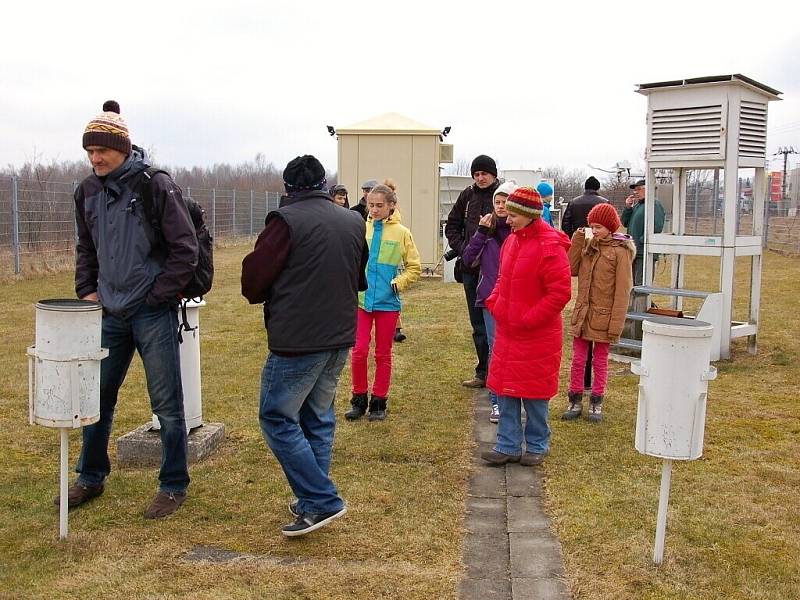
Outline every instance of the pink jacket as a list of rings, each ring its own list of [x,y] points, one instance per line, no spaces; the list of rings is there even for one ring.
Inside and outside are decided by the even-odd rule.
[[[502,248],[498,281],[486,304],[496,321],[496,331],[487,385],[496,394],[529,399],[549,399],[557,394],[558,388],[563,336],[561,313],[571,296],[571,275],[567,252],[571,240],[562,232],[554,229],[539,218],[528,226],[515,232],[507,239]]]

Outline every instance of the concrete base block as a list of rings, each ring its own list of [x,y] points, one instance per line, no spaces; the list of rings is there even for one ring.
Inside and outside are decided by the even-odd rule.
[[[162,458],[162,450],[159,431],[152,428],[152,423],[148,423],[118,438],[116,442],[117,456],[117,466],[122,468],[127,467],[160,467]],[[225,436],[225,427],[223,423],[207,423],[190,431],[188,437],[188,464],[196,463],[212,453],[222,442]]]

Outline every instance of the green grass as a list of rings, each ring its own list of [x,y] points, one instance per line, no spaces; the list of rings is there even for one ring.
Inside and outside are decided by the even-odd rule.
[[[191,469],[190,499],[176,515],[162,522],[146,522],[141,515],[157,487],[155,469],[114,469],[105,494],[90,505],[70,513],[70,539],[58,542],[58,513],[50,501],[58,486],[58,432],[27,424],[27,346],[33,342],[36,299],[73,296],[70,272],[3,282],[6,306],[0,317],[0,441],[4,450],[0,485],[0,598],[364,598],[453,599],[462,572],[463,514],[472,445],[470,393],[458,384],[472,372],[472,351],[461,287],[425,280],[408,293],[403,325],[410,339],[395,347],[395,375],[390,396],[390,418],[384,423],[347,423],[341,417],[349,405],[349,367],[343,374],[337,402],[339,420],[332,473],[350,507],[347,517],[305,539],[285,540],[278,529],[289,517],[285,504],[291,494],[279,467],[261,438],[257,421],[259,376],[265,355],[265,335],[259,307],[250,307],[239,293],[239,266],[246,246],[218,249],[216,286],[201,314],[205,421],[224,421],[228,436],[219,452]],[[624,365],[613,364],[603,424],[559,422],[563,396],[551,403],[553,450],[544,468],[547,509],[563,545],[568,577],[576,598],[798,598],[800,542],[800,424],[797,325],[800,261],[771,254],[765,257],[759,354],[747,355],[744,340],[735,341],[733,360],[718,363],[719,378],[711,383],[704,456],[701,460],[674,464],[664,563],[659,569],[651,565],[661,461],[639,455],[633,447],[637,380]],[[123,387],[113,436],[117,437],[148,421],[150,414],[138,359]],[[221,563],[188,561],[184,556],[198,545],[242,553],[241,560]],[[713,264],[698,259],[692,286],[717,281]],[[569,365],[569,338],[565,338],[562,390]],[[79,450],[79,432],[71,433],[71,461]],[[736,305],[742,311],[746,297],[737,292]]]

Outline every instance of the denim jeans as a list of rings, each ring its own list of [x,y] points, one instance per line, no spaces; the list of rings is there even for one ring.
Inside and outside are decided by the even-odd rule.
[[[298,507],[301,512],[324,513],[341,510],[344,503],[329,475],[329,471],[335,428],[334,400],[339,377],[349,352],[348,347],[298,356],[279,356],[270,352],[262,372],[259,418],[261,430],[266,442],[281,465],[289,484],[299,503]]]
[[[488,368],[491,369],[491,360],[492,352],[495,336],[495,320],[487,308],[482,308],[487,337],[488,347]],[[497,405],[497,395],[489,389],[489,398],[492,405]]]
[[[177,319],[175,311],[167,306],[151,307],[143,303],[127,320],[107,313],[102,317],[101,347],[108,348],[109,354],[101,363],[100,386],[100,421],[83,428],[83,444],[76,470],[79,474],[78,481],[83,484],[95,486],[103,483],[111,469],[108,453],[108,446],[119,390],[125,378],[135,350],[139,353],[143,362],[152,411],[158,418],[161,425],[162,460],[159,475],[159,489],[165,492],[184,493],[190,481],[187,462],[187,434],[185,424],[180,366]]]
[[[527,452],[545,454],[549,451],[550,429],[548,423],[548,414],[549,402],[545,400],[528,399],[498,395],[498,402],[500,411],[495,450],[504,454],[518,456],[522,454],[523,430],[521,419],[521,408],[523,404],[527,416],[524,430],[524,439]]]
[[[478,363],[475,368],[475,376],[486,381],[488,370],[488,343],[482,308],[474,306],[477,300],[477,286],[479,279],[479,274],[463,272],[463,283],[472,331],[473,342],[475,347]]]

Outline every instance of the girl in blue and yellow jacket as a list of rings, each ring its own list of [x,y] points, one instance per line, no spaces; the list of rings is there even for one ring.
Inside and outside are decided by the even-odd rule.
[[[366,267],[367,291],[359,293],[359,307],[357,313],[356,339],[352,354],[352,409],[344,415],[349,420],[355,420],[364,415],[369,407],[369,421],[385,419],[392,364],[392,347],[396,324],[401,307],[399,292],[404,290],[421,276],[420,257],[410,230],[400,223],[400,215],[396,209],[397,199],[395,182],[387,179],[384,183],[373,188],[367,197],[367,208],[369,212],[366,227],[366,237],[369,248],[369,260]],[[372,395],[367,404],[368,388],[367,364],[373,325],[375,330],[375,377],[372,388]]]

